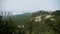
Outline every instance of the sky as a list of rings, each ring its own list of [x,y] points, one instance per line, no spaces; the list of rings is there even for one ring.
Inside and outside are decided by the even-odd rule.
[[[46,11],[50,10],[54,11],[55,10],[60,10],[60,0],[0,0],[0,11],[5,11],[18,13],[33,12],[41,10],[48,10]]]

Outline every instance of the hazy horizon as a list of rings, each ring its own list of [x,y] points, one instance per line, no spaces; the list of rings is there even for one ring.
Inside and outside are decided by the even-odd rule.
[[[24,13],[29,12],[33,12],[41,10],[48,10],[46,11],[51,10],[52,11],[56,10],[60,10],[60,0],[0,0],[0,6],[1,4],[0,9],[0,11],[6,11],[18,13]]]

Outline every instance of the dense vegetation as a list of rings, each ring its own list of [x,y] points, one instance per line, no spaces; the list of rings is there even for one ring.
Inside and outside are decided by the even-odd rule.
[[[32,13],[27,13],[19,15],[12,16],[6,17],[5,20],[1,14],[0,16],[0,34],[60,34],[60,10],[57,10],[52,12],[44,11],[39,11]]]

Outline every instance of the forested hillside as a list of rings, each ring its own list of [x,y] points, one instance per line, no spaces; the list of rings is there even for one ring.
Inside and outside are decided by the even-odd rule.
[[[2,15],[1,14],[0,19],[0,33],[3,34],[60,34],[60,10],[52,11],[53,12],[45,11],[41,10],[41,11],[34,12],[32,13],[28,13],[17,15],[6,17],[4,20]]]

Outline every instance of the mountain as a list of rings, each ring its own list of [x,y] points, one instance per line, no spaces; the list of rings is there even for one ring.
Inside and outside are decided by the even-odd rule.
[[[25,23],[32,18],[39,16],[42,14],[46,13],[48,12],[41,10],[43,11],[32,12],[34,13],[28,13],[20,14],[9,16],[6,17],[8,18],[4,18],[8,20],[10,17],[17,25],[21,25]]]
[[[16,22],[17,26],[21,27],[20,26],[22,27],[22,24],[24,28],[22,30],[23,31],[28,34],[58,34],[56,33],[60,34],[60,14],[59,16],[60,12],[58,9],[57,11],[51,12],[43,11],[39,11],[31,13],[26,13],[17,15],[9,16],[5,19],[8,20],[10,17],[14,22],[15,24]],[[20,30],[20,31],[21,31],[21,30]]]

